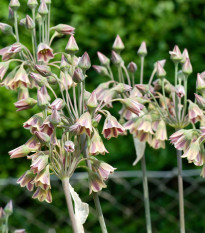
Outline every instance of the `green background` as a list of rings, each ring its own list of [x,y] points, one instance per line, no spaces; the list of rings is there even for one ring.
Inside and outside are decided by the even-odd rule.
[[[196,77],[197,72],[202,72],[204,68],[204,59],[205,49],[204,42],[205,34],[204,5],[205,1],[201,0],[186,0],[164,1],[146,0],[142,1],[132,0],[112,0],[108,1],[102,0],[53,0],[51,18],[51,26],[61,23],[70,24],[76,28],[76,33],[75,37],[80,48],[79,57],[84,51],[88,52],[91,58],[92,64],[99,64],[97,57],[96,52],[100,51],[110,57],[112,44],[117,34],[120,35],[125,45],[125,49],[122,54],[126,64],[132,61],[136,62],[139,68],[139,58],[137,55],[138,48],[142,41],[146,41],[148,50],[148,54],[145,60],[145,81],[148,80],[153,68],[153,63],[162,59],[167,59],[168,61],[165,67],[167,74],[167,78],[172,81],[174,73],[172,62],[169,59],[169,55],[168,51],[172,50],[176,43],[182,51],[186,47],[189,52],[194,71],[189,80],[188,88],[190,98],[193,98],[193,94],[195,89]],[[13,103],[16,102],[16,98],[17,94],[2,87],[0,93],[0,178],[19,177],[29,163],[23,159],[15,160],[10,160],[7,152],[12,149],[24,143],[29,136],[28,132],[22,128],[22,125],[37,109],[16,113]],[[110,163],[119,170],[131,170],[140,169],[140,166],[132,167],[132,163],[135,158],[135,154],[131,136],[124,138],[121,137],[104,142],[110,154],[100,158]],[[176,165],[176,157],[174,149],[168,142],[165,150],[160,150],[156,151],[149,148],[146,151],[147,166],[149,170],[172,170]],[[91,91],[102,81],[106,81],[106,78],[102,78],[92,69],[88,71],[87,86],[87,90]],[[1,0],[0,22],[12,24],[8,19],[8,1]],[[54,41],[54,51],[63,51],[66,45],[68,38],[65,37]],[[31,38],[24,28],[20,28],[20,39],[25,45],[30,46]],[[0,34],[0,49],[15,41],[10,37]],[[22,6],[19,10],[19,19],[25,17],[25,14],[30,14],[29,10],[26,6],[26,1],[20,1]],[[184,165],[187,169],[195,168],[184,160]],[[139,82],[139,70],[137,78],[135,82]],[[169,135],[173,132],[169,129]],[[116,109],[120,109],[119,105]]]

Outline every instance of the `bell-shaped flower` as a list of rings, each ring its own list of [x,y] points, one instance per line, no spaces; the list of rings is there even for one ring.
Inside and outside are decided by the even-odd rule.
[[[107,180],[109,178],[110,174],[114,172],[117,169],[113,167],[107,163],[101,161],[95,160],[93,162],[94,171],[95,169],[96,171],[100,176],[103,180]]]
[[[201,109],[205,108],[205,98],[204,98],[201,96],[195,93],[194,93],[196,101],[200,108],[203,108]]]
[[[42,125],[40,127],[40,131],[45,133],[50,136],[53,134],[54,128],[53,124],[50,122],[50,116],[48,116],[44,121]]]
[[[38,173],[40,172],[47,166],[48,162],[48,158],[49,156],[42,153],[42,154],[38,156],[35,160],[32,160],[31,169],[32,172],[33,170],[33,173]]]
[[[60,110],[62,110],[64,108],[65,104],[64,100],[60,99],[62,98],[58,98],[54,100],[50,106],[53,110],[54,108],[59,111]]]
[[[203,116],[203,112],[198,106],[198,105],[189,100],[189,107],[188,112],[189,120],[193,123],[195,123],[201,120]]]
[[[33,116],[23,124],[23,126],[25,129],[29,129],[32,134],[36,131],[39,131],[40,130],[40,126],[41,126],[43,122],[43,118],[42,118],[41,114],[36,114]]]
[[[151,141],[150,146],[155,149],[161,149],[159,148],[165,149],[165,141],[156,139],[154,136]]]
[[[44,169],[40,171],[35,178],[34,183],[35,181],[36,186],[38,186],[45,190],[50,189],[50,174],[49,165],[47,165]]]
[[[21,187],[25,187],[26,185],[26,188],[30,191],[32,191],[34,187],[34,186],[33,182],[35,178],[35,174],[31,171],[29,170],[25,172],[17,181],[18,185],[19,183]]]
[[[0,62],[0,79],[2,80],[4,77],[9,67],[9,62]]]
[[[156,132],[155,136],[156,134],[156,139],[159,140],[163,141],[167,140],[167,134],[166,125],[164,121],[165,120],[160,120],[158,125],[157,128]]]
[[[13,213],[13,207],[12,200],[10,200],[7,204],[4,209],[6,215],[9,216]]]
[[[101,154],[105,155],[105,153],[109,153],[106,149],[100,136],[98,132],[96,132],[98,131],[94,129],[94,132],[92,137],[91,138],[88,150],[90,155],[96,155]]]
[[[79,119],[77,120],[75,124],[70,127],[70,132],[71,132],[78,135],[80,134],[84,134],[84,133],[88,135],[90,138],[92,130],[92,125],[91,116],[89,112],[85,112],[85,113],[81,115]]]
[[[103,134],[105,138],[109,139],[113,137],[118,137],[118,135],[123,135],[125,132],[125,128],[119,123],[115,117],[109,114],[105,120],[103,128],[102,133]]]
[[[106,188],[107,187],[105,183],[103,181],[99,174],[95,172],[91,171],[89,171],[89,179],[90,195],[93,192],[98,192],[102,190],[102,188]]]
[[[50,189],[46,190],[45,190],[40,187],[39,186],[35,192],[32,197],[33,199],[37,199],[41,202],[45,201],[49,203],[53,202],[52,201],[51,189],[50,191]]]
[[[61,117],[59,113],[56,108],[53,108],[52,111],[52,113],[49,118],[50,122],[54,125],[58,125],[61,121]]]
[[[129,110],[138,116],[139,116],[140,113],[141,115],[142,110],[144,107],[144,106],[135,100],[130,98],[126,98],[128,99],[121,99],[120,102]]]
[[[197,157],[197,156],[200,152],[200,143],[199,139],[195,140],[192,140],[189,146],[184,152],[184,154],[180,157],[184,158],[188,158],[186,159],[190,162],[193,162]]]
[[[27,73],[23,67],[24,66],[21,66],[16,73],[14,78],[10,81],[8,85],[9,85],[11,89],[17,89],[17,88],[22,86],[25,87],[29,87],[30,85],[31,84],[28,76]]]
[[[49,66],[44,65],[40,65],[36,64],[35,67],[36,71],[40,74],[45,77],[47,77],[51,75],[51,70]]]
[[[50,60],[54,58],[53,51],[48,45],[44,43],[41,43],[38,45],[37,56],[38,61],[42,61],[46,63]]]

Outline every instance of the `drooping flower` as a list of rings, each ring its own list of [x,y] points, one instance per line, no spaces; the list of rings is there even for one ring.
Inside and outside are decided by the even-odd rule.
[[[60,99],[62,98],[58,98],[54,100],[50,106],[53,110],[54,108],[59,111],[60,110],[62,110],[64,108],[65,104],[64,100]]]
[[[130,98],[126,98],[128,99],[124,99],[120,100],[121,104],[122,102],[126,108],[138,116],[139,116],[139,115],[144,107],[143,105],[139,103],[135,100]]]
[[[94,132],[94,133],[91,139],[90,144],[88,149],[89,153],[89,154],[94,155],[102,154],[104,155],[105,153],[109,153],[106,149],[101,138],[99,134],[95,129]]]
[[[50,191],[50,189],[46,190],[45,190],[40,187],[39,186],[35,192],[32,197],[33,199],[37,199],[41,202],[45,201],[49,203],[53,202],[52,201],[51,189]]]
[[[115,117],[109,114],[106,119],[104,123],[104,124],[103,128],[102,133],[106,139],[109,139],[113,137],[118,137],[118,135],[123,135],[125,131],[125,128],[119,123]]]
[[[114,172],[117,169],[115,168],[114,168],[110,165],[107,163],[101,161],[95,160],[94,159],[93,164],[94,170],[98,173],[103,180],[107,180],[108,179],[110,174]]]
[[[156,132],[156,139],[159,140],[163,141],[167,140],[167,136],[166,125],[164,121],[162,120],[160,120],[157,127]]]
[[[190,121],[193,121],[191,122],[195,123],[201,120],[203,116],[203,111],[197,106],[198,105],[189,100],[189,105],[188,114]]]
[[[84,133],[88,135],[90,138],[92,130],[92,125],[91,116],[89,112],[85,112],[85,113],[81,115],[79,119],[77,120],[75,124],[70,127],[70,131],[75,133],[78,134],[84,134]]]
[[[12,89],[16,89],[21,86],[26,87],[26,88],[30,86],[30,84],[31,84],[29,79],[27,73],[23,67],[24,66],[21,66],[16,73],[14,78],[12,79],[11,80],[8,84],[8,86]]]
[[[26,98],[28,99],[22,99],[18,101],[14,104],[17,109],[17,111],[21,111],[33,108],[37,102],[35,99],[31,98]]]
[[[34,186],[33,182],[35,178],[35,174],[31,171],[29,170],[25,172],[17,181],[18,185],[19,183],[21,187],[25,187],[26,185],[26,188],[30,191],[32,191],[34,187]]]
[[[173,51],[170,51],[169,53],[171,57],[171,59],[175,62],[180,62],[182,59],[182,55],[180,50],[178,46],[176,45],[175,44]]]
[[[197,157],[197,156],[200,152],[200,143],[198,139],[196,140],[192,140],[189,146],[185,151],[183,155],[180,157],[184,158],[188,158],[186,159],[190,162],[193,162]]]
[[[49,156],[43,153],[41,153],[38,157],[33,160],[32,161],[31,168],[31,172],[32,170],[34,174],[37,173],[41,172],[47,165],[48,163],[48,158]]]
[[[95,172],[89,171],[89,180],[90,180],[89,184],[90,190],[90,195],[93,192],[98,192],[102,190],[102,188],[106,188],[107,187],[105,183],[103,181],[99,174]]]
[[[45,133],[50,136],[53,134],[54,128],[53,124],[50,122],[50,117],[48,116],[44,121],[42,125],[40,127],[40,131]]]
[[[47,63],[49,60],[54,58],[53,51],[48,45],[44,43],[41,43],[38,45],[37,56],[38,61],[42,61]]]
[[[0,79],[2,80],[4,77],[9,67],[9,62],[0,62]]]
[[[44,169],[40,171],[35,178],[34,182],[36,185],[37,186],[38,186],[45,190],[50,189],[50,176],[49,165],[47,165]]]
[[[73,142],[71,141],[66,141],[64,145],[64,149],[68,152],[74,152],[75,150],[75,146]]]
[[[43,118],[42,118],[41,114],[36,114],[33,116],[23,124],[23,126],[25,129],[29,129],[31,133],[35,133],[33,132],[38,131],[40,130],[40,126],[41,126],[43,122]]]
[[[178,85],[175,87],[175,91],[178,97],[181,98],[185,96],[185,91],[183,86],[182,85]]]

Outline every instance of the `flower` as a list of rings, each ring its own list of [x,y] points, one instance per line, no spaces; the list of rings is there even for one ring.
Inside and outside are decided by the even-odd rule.
[[[162,120],[160,120],[157,127],[156,134],[156,139],[159,140],[163,141],[167,140],[167,136],[166,125],[164,121]]]
[[[103,128],[102,133],[106,139],[110,139],[112,137],[118,137],[118,135],[120,135],[124,134],[125,130],[125,128],[121,125],[119,123],[115,117],[109,114],[105,120]]]
[[[87,101],[87,106],[90,108],[96,108],[98,105],[97,97],[96,94],[95,89],[91,94]]]
[[[78,65],[83,71],[85,71],[89,69],[90,69],[91,65],[90,57],[89,56],[87,52],[85,52],[79,60]]]
[[[45,85],[43,85],[39,90],[38,88],[37,95],[38,106],[43,109],[47,108],[47,107],[49,104],[49,102],[51,99],[48,93]]]
[[[13,205],[11,200],[10,200],[5,207],[4,210],[7,216],[11,215],[13,212]]]
[[[71,35],[68,42],[66,47],[66,51],[71,54],[72,54],[76,53],[79,49],[75,39],[73,35]]]
[[[48,163],[48,157],[50,156],[43,154],[45,153],[41,153],[38,157],[33,160],[31,166],[31,170],[34,174],[37,173],[41,172],[47,165]]]
[[[26,188],[30,191],[32,191],[34,187],[34,184],[31,182],[33,182],[35,178],[35,174],[33,174],[33,172],[29,170],[25,172],[17,181],[18,185],[19,183],[21,187],[25,187],[26,185]]]
[[[185,90],[183,86],[182,85],[178,85],[175,87],[175,91],[178,97],[181,98],[185,96]]]
[[[49,118],[50,122],[54,125],[58,125],[61,121],[61,117],[58,111],[56,110],[58,109],[53,108],[52,111],[52,113]]]
[[[98,192],[102,190],[102,188],[106,188],[107,187],[105,183],[103,181],[99,174],[95,172],[91,171],[89,171],[89,177],[90,183],[89,181],[90,191],[90,195],[93,192]]]
[[[47,63],[49,60],[54,58],[53,51],[48,45],[44,43],[41,43],[38,45],[37,56],[38,61],[43,61]]]
[[[105,76],[109,76],[109,75],[108,71],[106,67],[97,65],[94,65],[92,66],[97,72],[98,73],[101,75]]]
[[[75,150],[75,144],[71,141],[66,141],[64,145],[64,149],[68,152],[74,152]]]
[[[175,62],[180,62],[182,58],[182,55],[180,50],[178,46],[176,45],[175,44],[173,51],[170,51],[169,54],[171,55],[171,59]]]
[[[125,47],[122,40],[119,35],[117,35],[112,47],[115,51],[119,52],[123,50]]]
[[[150,143],[149,143],[152,148],[157,149],[161,148],[165,149],[165,142],[163,140],[159,140],[154,137],[151,141]]]
[[[77,120],[75,124],[70,127],[70,132],[77,134],[84,134],[84,133],[88,135],[90,138],[92,130],[92,125],[91,116],[89,112],[85,112],[85,113],[81,115],[79,119]]]
[[[191,63],[189,58],[186,58],[186,60],[182,68],[182,72],[186,75],[190,75],[193,71]]]
[[[39,132],[37,131],[34,133],[39,140],[42,144],[50,142],[50,136],[43,132]]]
[[[40,131],[45,133],[50,136],[53,134],[54,128],[53,124],[50,122],[50,117],[48,116],[44,121],[42,125],[40,127]]]
[[[52,201],[52,198],[50,189],[46,190],[45,190],[40,187],[39,186],[33,195],[32,198],[34,199],[38,199],[40,202],[45,201],[49,203],[53,202]]]
[[[25,98],[27,99],[22,99],[18,101],[14,104],[17,109],[17,111],[20,111],[30,109],[34,107],[37,102],[35,99],[31,98]]]
[[[116,171],[116,168],[114,168],[110,165],[107,163],[101,161],[95,160],[93,162],[94,171],[95,169],[103,180],[107,180],[108,179],[110,174],[114,172],[115,169]]]
[[[9,67],[9,62],[0,62],[0,79],[2,80],[4,77]]]
[[[31,133],[35,133],[33,132],[38,131],[40,130],[40,126],[41,126],[43,122],[43,118],[42,118],[41,114],[36,114],[34,115],[28,120],[23,124],[23,126],[25,129],[29,129]]]
[[[147,55],[147,52],[146,43],[143,41],[140,46],[137,53],[138,55],[143,57]]]
[[[198,105],[189,100],[189,107],[188,112],[189,120],[194,123],[195,123],[201,120],[203,115],[203,111],[197,106]]]
[[[131,73],[135,73],[137,71],[137,67],[136,63],[132,62],[130,62],[127,67],[128,69]]]
[[[33,181],[36,185],[37,186],[38,186],[45,190],[50,189],[50,176],[49,165],[47,165],[44,169],[40,171],[35,178],[35,180]]]
[[[68,35],[73,35],[75,30],[75,28],[69,25],[63,24],[59,24],[51,28],[51,30],[54,30],[61,34]]]
[[[90,144],[88,149],[89,153],[89,154],[94,155],[102,154],[105,155],[105,153],[109,153],[106,149],[100,136],[98,132],[96,131],[98,130],[94,130],[94,133],[91,139]]]
[[[205,106],[205,99],[201,96],[195,93],[194,93],[196,101],[200,108],[204,108]]]
[[[17,42],[18,43],[15,43],[8,47],[4,48],[0,50],[0,55],[2,55],[2,60],[5,61],[9,60],[12,56],[18,53],[22,50],[22,46],[21,44]]]
[[[120,102],[129,110],[138,116],[139,116],[140,113],[141,115],[141,111],[144,107],[143,105],[139,103],[135,100],[130,98],[126,98],[128,99],[121,99]]]
[[[64,100],[60,99],[62,98],[58,98],[54,100],[50,106],[53,110],[54,108],[59,111],[60,110],[62,110],[64,108],[65,104]]]
[[[24,66],[21,66],[16,73],[14,78],[12,79],[11,80],[8,84],[8,86],[12,89],[17,89],[17,88],[22,86],[27,88],[28,87],[29,87],[31,83],[30,83],[27,73],[23,67]]]
[[[184,154],[180,157],[185,158],[187,158],[189,162],[193,162],[197,157],[197,156],[200,152],[200,144],[199,139],[195,140],[192,140],[189,147],[185,150]]]
[[[99,61],[100,61],[101,65],[106,66],[110,64],[110,59],[107,57],[102,53],[98,51],[97,53]]]

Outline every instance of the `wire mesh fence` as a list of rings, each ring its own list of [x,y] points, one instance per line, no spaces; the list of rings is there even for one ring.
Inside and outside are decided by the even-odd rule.
[[[11,198],[14,203],[14,213],[10,220],[10,228],[12,233],[15,228],[26,228],[28,233],[46,232],[51,233],[57,233],[72,232],[71,229],[63,194],[61,183],[53,177],[52,184],[53,204],[41,203],[30,198],[32,194],[16,185],[16,179],[0,179],[0,203],[3,207]],[[114,173],[111,177],[107,184],[108,188],[103,190],[100,194],[101,203],[109,232],[128,233],[142,233],[146,232],[146,227],[145,223],[142,184],[141,175],[141,171],[123,171]],[[148,172],[151,207],[151,213],[153,229],[153,233],[174,233],[179,232],[178,200],[177,169],[170,171],[152,171]],[[205,232],[205,222],[203,221],[205,210],[205,180],[199,176],[201,170],[187,170],[183,172],[186,225],[187,233],[201,233]],[[87,173],[76,173],[72,178],[71,183],[80,196],[83,201],[89,203],[90,207],[90,214],[85,225],[86,233],[94,232],[96,233],[100,232],[92,198],[88,193]]]

